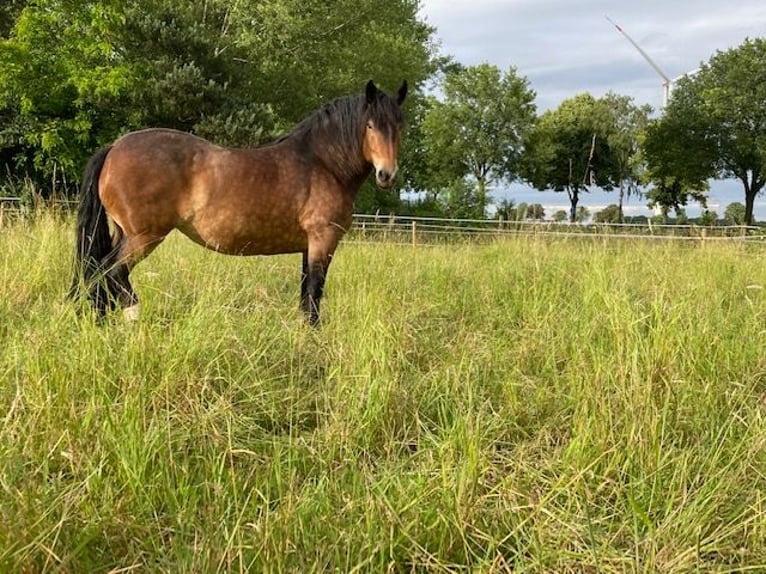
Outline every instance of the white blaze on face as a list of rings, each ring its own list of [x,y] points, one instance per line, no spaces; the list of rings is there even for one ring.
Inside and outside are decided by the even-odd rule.
[[[375,126],[374,122],[368,121],[364,143],[365,155],[366,159],[374,166],[377,184],[381,187],[390,187],[393,183],[395,177],[398,170],[398,165],[396,160],[398,148],[398,134],[386,134]]]

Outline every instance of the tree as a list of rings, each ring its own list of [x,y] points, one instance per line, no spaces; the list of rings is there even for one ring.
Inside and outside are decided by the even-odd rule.
[[[539,203],[530,204],[527,211],[527,218],[534,220],[543,220],[545,217],[545,211],[543,205]]]
[[[7,38],[12,28],[15,21],[27,2],[27,0],[5,0],[0,6],[0,38]]]
[[[609,115],[609,120],[607,140],[610,150],[614,157],[619,193],[617,222],[621,222],[623,218],[623,203],[625,198],[639,193],[640,176],[639,163],[640,154],[639,141],[640,134],[647,126],[651,109],[649,105],[639,106],[635,105],[631,97],[618,95],[610,92],[601,99]]]
[[[517,213],[516,206],[514,200],[510,199],[502,199],[496,206],[496,216],[501,219],[507,221],[515,221],[517,217]]]
[[[395,89],[405,78],[414,89],[437,70],[442,61],[435,56],[437,49],[433,36],[434,29],[420,18],[418,0],[392,0],[384,3],[374,0],[244,0],[235,3],[219,0],[226,5],[232,5],[232,20],[237,23],[237,41],[244,47],[248,64],[254,71],[252,82],[254,96],[272,106],[286,128],[337,95],[360,91],[366,80],[373,79],[380,86]]]
[[[564,210],[558,210],[554,213],[553,218],[554,222],[562,223],[568,220],[568,213]]]
[[[748,39],[740,46],[724,52],[717,52],[694,76],[678,82],[661,122],[673,123],[675,129],[665,129],[667,151],[659,155],[664,162],[672,162],[683,169],[687,178],[690,173],[699,180],[709,177],[738,179],[742,182],[745,194],[745,224],[752,224],[754,200],[766,184],[766,71],[766,38]]]
[[[731,202],[726,208],[724,214],[725,219],[732,225],[740,226],[744,224],[746,211],[745,206],[740,202]]]
[[[451,184],[447,186],[443,200],[446,215],[453,218],[474,219],[483,219],[485,216],[485,205],[481,204],[476,193],[474,186],[468,180],[461,178],[454,180]]]
[[[518,76],[516,69],[511,67],[506,73],[489,64],[447,70],[442,87],[444,94],[443,101],[433,100],[425,116],[422,128],[427,147],[426,159],[430,176],[427,185],[445,188],[456,180],[468,177],[475,183],[476,203],[483,214],[488,204],[488,188],[493,183],[512,180],[516,178],[524,140],[535,119],[535,93],[530,89],[526,78]]]
[[[594,215],[594,222],[599,223],[618,223],[622,222],[622,215],[620,205],[613,204],[606,207]]]
[[[718,216],[717,212],[706,209],[702,214],[700,218],[700,224],[704,226],[715,226],[718,220]]]
[[[664,116],[651,122],[647,125],[641,145],[641,154],[647,168],[642,176],[645,184],[651,187],[647,194],[650,207],[660,207],[663,219],[667,219],[667,215],[671,209],[680,210],[691,198],[705,204],[708,187],[708,179],[714,175],[712,167],[716,151],[708,139],[701,135],[705,130],[706,118],[697,112],[699,105],[690,103],[682,108],[678,105],[672,110],[667,110]],[[688,98],[690,94],[684,94],[673,98],[681,97]]]
[[[527,143],[527,152],[522,167],[523,176],[532,186],[539,190],[551,189],[566,192],[570,201],[570,222],[576,222],[580,193],[587,190],[589,186],[597,186],[610,191],[620,179],[620,173],[617,161],[609,143],[609,136],[612,131],[612,117],[607,105],[585,93],[563,101],[557,109],[546,111],[540,118]]]
[[[584,223],[589,219],[591,215],[590,210],[584,206],[580,206],[577,208],[576,219],[576,223]]]
[[[35,0],[14,13],[15,19],[6,39],[0,39],[0,154],[1,168],[30,172],[42,186],[56,177],[76,182],[87,155],[126,131],[149,126],[171,127],[193,132],[227,145],[255,145],[275,136],[330,99],[338,95],[358,92],[371,77],[381,86],[397,87],[406,77],[415,92],[435,66],[432,28],[419,19],[416,0],[393,0],[382,5],[374,0],[341,0],[330,3],[318,0],[262,0],[186,2],[179,0],[159,0],[147,4],[137,0],[86,2],[74,0]]]

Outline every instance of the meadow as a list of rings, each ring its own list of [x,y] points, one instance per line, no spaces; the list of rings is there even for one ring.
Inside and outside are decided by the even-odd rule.
[[[72,253],[72,222],[69,216],[45,213],[0,227],[0,572],[763,572],[766,565],[766,245],[515,237],[490,242],[418,247],[349,241],[341,245],[329,274],[321,329],[313,330],[301,320],[298,309],[300,255],[239,259],[210,253],[174,235],[132,275],[145,312],[141,321],[127,324],[118,315],[100,326],[66,300]]]

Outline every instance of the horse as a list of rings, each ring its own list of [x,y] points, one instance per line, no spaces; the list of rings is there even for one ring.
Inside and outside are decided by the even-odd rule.
[[[275,142],[259,147],[244,149],[221,147],[194,135],[169,129],[154,128],[129,133],[91,155],[83,174],[76,224],[75,274],[69,296],[76,298],[85,291],[100,320],[120,306],[128,319],[138,319],[141,305],[128,277],[131,273],[175,228],[199,245],[226,255],[265,255],[301,253],[300,308],[312,327],[319,323],[320,305],[328,270],[337,246],[351,224],[355,198],[363,182],[374,169],[376,184],[385,189],[392,185],[398,168],[397,156],[404,119],[401,107],[408,92],[405,79],[395,96],[383,92],[370,80],[361,94],[337,98],[310,115]]]

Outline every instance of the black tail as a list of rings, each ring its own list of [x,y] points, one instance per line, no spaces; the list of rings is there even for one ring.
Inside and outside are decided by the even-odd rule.
[[[99,285],[105,267],[114,251],[107,216],[99,195],[98,182],[106,158],[112,146],[98,150],[90,159],[84,171],[80,192],[80,201],[77,214],[76,233],[75,272],[69,297],[77,297],[83,285],[91,291],[91,297],[98,308],[106,304],[106,293],[102,293],[104,287]],[[98,309],[102,312],[106,309]]]

